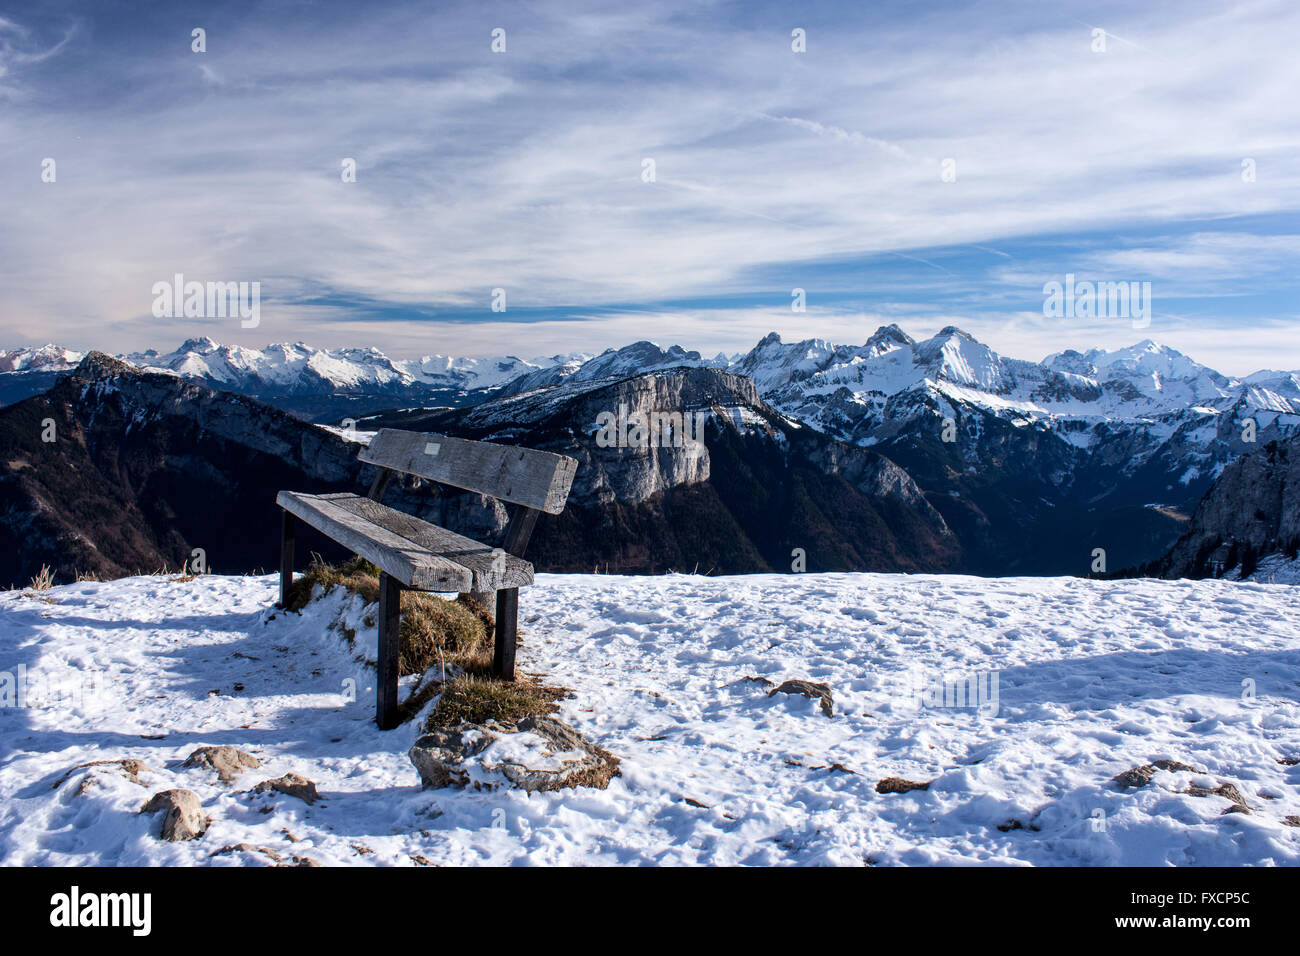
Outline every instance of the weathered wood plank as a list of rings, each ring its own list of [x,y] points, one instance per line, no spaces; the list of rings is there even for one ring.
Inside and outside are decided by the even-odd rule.
[[[399,660],[400,652],[400,598],[401,588],[397,580],[385,572],[381,572],[379,583],[378,655],[376,681],[376,720],[380,729],[387,730],[397,726],[400,719],[398,709]]]
[[[326,534],[404,584],[417,589],[439,591],[463,591],[469,589],[473,579],[470,569],[447,558],[442,557],[399,535],[346,510],[333,501],[321,496],[281,491],[277,497],[278,505]]]
[[[575,459],[545,451],[394,429],[381,429],[358,455],[359,461],[423,477],[437,482],[554,514],[563,512],[577,464]]]
[[[468,569],[472,576],[471,591],[491,591],[506,587],[527,586],[533,584],[533,569],[530,563],[510,553],[508,549],[496,549],[367,498],[345,493],[335,493],[320,496],[349,512],[421,547]]]

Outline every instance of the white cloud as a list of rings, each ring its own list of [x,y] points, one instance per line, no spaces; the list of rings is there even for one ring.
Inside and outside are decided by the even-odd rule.
[[[173,331],[147,318],[152,283],[180,271],[197,278],[262,280],[265,295],[283,300],[307,288],[412,307],[483,308],[485,324],[354,323],[367,344],[467,353],[503,351],[568,351],[573,340],[679,339],[686,347],[746,347],[766,329],[763,311],[632,312],[573,323],[497,323],[486,307],[491,288],[507,287],[512,306],[568,309],[581,316],[612,305],[752,293],[756,267],[787,267],[884,251],[907,257],[926,247],[1257,214],[1292,213],[1300,203],[1300,119],[1292,106],[1300,70],[1293,48],[1300,8],[1264,2],[1227,10],[1167,6],[1143,12],[1113,8],[1102,26],[1131,41],[1091,54],[1088,27],[1067,17],[992,20],[952,11],[880,27],[856,7],[809,31],[808,54],[790,53],[787,28],[742,26],[698,5],[650,4],[628,11],[598,5],[549,14],[507,8],[508,53],[489,52],[490,20],[473,5],[435,12],[413,7],[273,23],[211,19],[206,55],[178,43],[120,67],[131,80],[84,107],[26,96],[0,118],[0,178],[7,186],[0,222],[0,333],[6,339],[125,349],[168,343]],[[1177,248],[1127,245],[1095,256],[1100,267],[1177,279],[1191,272],[1227,276],[1246,253],[1228,240],[1200,237]],[[84,35],[60,56],[47,49],[40,63],[0,53],[14,80],[37,65],[50,83],[84,68],[77,57],[107,57]],[[345,329],[316,308],[282,309],[261,337],[320,339]],[[865,324],[812,310],[798,327],[827,339]],[[40,157],[59,160],[58,184],[39,182]],[[1017,354],[1050,337],[1019,325]],[[1242,183],[1238,165],[1245,155],[1258,160],[1258,181]],[[339,182],[342,158],[358,160],[358,183]],[[656,159],[658,182],[640,181],[642,158]],[[958,181],[940,182],[939,163],[954,157]],[[987,320],[956,316],[966,328]]]

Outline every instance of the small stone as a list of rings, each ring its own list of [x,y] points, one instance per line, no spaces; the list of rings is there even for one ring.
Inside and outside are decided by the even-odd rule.
[[[833,702],[830,685],[823,683],[816,683],[801,679],[784,680],[784,682],[769,692],[769,697],[779,693],[802,695],[812,699],[820,699],[822,709],[826,716],[832,716]]]
[[[923,782],[916,782],[897,777],[890,777],[879,780],[876,786],[876,792],[881,794],[896,793],[904,793],[916,790],[927,790],[933,781]]]
[[[307,778],[295,773],[287,773],[281,777],[261,782],[253,788],[252,793],[262,793],[277,792],[297,798],[311,805],[318,801],[320,797],[315,783]]]
[[[1152,761],[1151,766],[1155,768],[1169,772],[1175,772],[1204,773],[1204,771],[1199,770],[1187,764],[1167,759],[1162,758]]]
[[[1124,771],[1114,777],[1113,781],[1120,789],[1131,789],[1143,787],[1153,778],[1154,771],[1150,764]]]
[[[182,789],[172,789],[155,793],[142,809],[141,813],[154,813],[165,811],[159,834],[159,839],[174,842],[197,839],[206,831],[209,820],[203,815],[200,798],[193,791]]]
[[[227,845],[211,854],[211,857],[239,852],[264,855],[274,863],[281,863],[283,858],[278,852],[272,849],[244,842]]]

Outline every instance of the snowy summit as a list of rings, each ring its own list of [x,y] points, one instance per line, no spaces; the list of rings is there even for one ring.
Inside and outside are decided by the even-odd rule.
[[[387,733],[375,729],[367,653],[376,636],[357,600],[333,590],[296,615],[275,612],[275,577],[147,576],[0,594],[2,730],[8,749],[0,782],[0,862],[5,865],[622,863],[627,864],[1295,864],[1300,861],[1300,711],[1293,694],[1300,677],[1289,588],[1257,584],[869,574],[732,577],[540,575],[521,606],[521,668],[572,690],[558,716],[621,760],[621,773],[604,790],[424,789],[408,755],[418,720]],[[208,822],[201,839],[163,843],[143,806],[152,793],[172,788],[193,791]],[[202,746],[230,745],[251,758],[227,778],[186,758]],[[320,798],[311,800],[259,784],[292,774],[312,782]],[[827,685],[827,699],[775,692],[786,680]],[[332,626],[346,620],[358,630],[353,650]]]

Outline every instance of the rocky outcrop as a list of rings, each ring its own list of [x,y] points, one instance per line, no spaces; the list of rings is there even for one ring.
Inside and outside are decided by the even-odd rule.
[[[960,563],[961,543],[903,468],[869,449],[851,447],[787,419],[760,400],[752,379],[703,366],[673,368],[611,380],[572,381],[490,401],[471,408],[380,416],[373,425],[448,432],[472,439],[513,442],[566,454],[580,461],[565,513],[539,522],[528,555],[538,568],[559,571],[659,572],[672,570],[724,573],[802,570],[955,570]],[[647,443],[637,442],[636,421],[662,423]],[[676,422],[690,434],[677,441]],[[442,496],[447,507],[459,496]]]
[[[1147,570],[1168,578],[1245,577],[1251,574],[1260,558],[1281,552],[1294,559],[1300,544],[1300,437],[1270,442],[1227,466],[1196,509],[1186,531],[1163,560]]]

